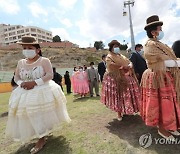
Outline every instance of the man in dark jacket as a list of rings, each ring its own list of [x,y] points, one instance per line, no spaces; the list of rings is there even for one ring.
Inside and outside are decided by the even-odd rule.
[[[103,81],[103,77],[105,72],[106,72],[106,63],[105,58],[106,60],[106,55],[104,55],[106,54],[102,55],[102,63],[101,61],[98,65],[98,74],[99,72],[101,83]]]
[[[53,71],[54,75],[52,80],[56,83],[61,86],[62,91],[63,91],[62,82],[62,77],[57,71],[56,73],[56,69],[57,68],[53,67]]]
[[[71,91],[71,83],[70,76],[68,71],[67,70],[64,76],[65,83],[68,95],[69,93],[73,93]]]
[[[147,65],[145,60],[143,56],[143,46],[141,44],[137,44],[135,47],[136,52],[132,53],[132,56],[131,54],[130,60],[133,64],[136,75],[139,82],[140,83],[142,76],[143,72],[147,69]]]

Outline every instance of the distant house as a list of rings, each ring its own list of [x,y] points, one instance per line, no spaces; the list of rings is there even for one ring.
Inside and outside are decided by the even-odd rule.
[[[61,41],[63,42],[42,42],[41,41],[40,46],[46,48],[44,47],[49,48],[47,47],[54,48],[78,48],[79,46],[75,44],[71,43],[73,42],[65,41]]]

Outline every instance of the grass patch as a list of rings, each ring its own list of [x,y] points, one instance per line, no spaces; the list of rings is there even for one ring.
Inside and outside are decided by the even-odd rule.
[[[43,150],[38,153],[41,154],[160,154],[179,153],[180,147],[179,145],[156,145],[155,142],[148,148],[144,149],[139,146],[138,140],[140,136],[146,133],[151,133],[153,137],[158,138],[157,131],[155,128],[151,128],[144,125],[144,124],[139,116],[125,116],[121,122],[116,119],[116,113],[108,109],[102,104],[100,102],[100,97],[86,98],[82,98],[74,97],[71,93],[70,95],[66,95],[68,103],[67,104],[69,114],[72,120],[70,124],[64,123],[61,128],[53,132],[53,136],[50,136]],[[18,142],[14,142],[5,138],[4,134],[7,120],[7,116],[0,118],[0,154],[28,154],[30,150],[35,144],[36,140],[31,141],[27,144],[22,144]],[[10,93],[6,93],[4,94],[0,94],[0,112],[2,113],[7,112],[8,108],[8,100],[10,96]]]
[[[7,112],[8,101],[11,93],[0,93],[0,117],[3,113]]]

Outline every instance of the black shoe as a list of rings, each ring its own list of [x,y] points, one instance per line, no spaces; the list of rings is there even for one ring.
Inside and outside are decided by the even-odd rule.
[[[90,97],[93,97],[93,95],[90,95]]]
[[[95,96],[99,97],[101,95],[98,94]]]

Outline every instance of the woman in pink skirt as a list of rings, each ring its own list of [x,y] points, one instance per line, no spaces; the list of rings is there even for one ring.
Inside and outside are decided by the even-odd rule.
[[[109,53],[106,58],[107,68],[102,84],[102,88],[101,101],[104,104],[109,108],[118,113],[118,120],[122,120],[122,116],[125,115],[133,115],[139,112],[140,92],[137,79],[136,79],[134,71],[132,67],[132,63],[124,56],[120,53],[120,44],[117,40],[113,40],[108,44],[109,48]]]
[[[73,75],[73,80],[75,87],[74,85],[73,92],[76,94],[78,94],[82,97],[89,93],[89,85],[87,77],[87,74],[84,70],[83,72],[83,67],[79,66],[79,70]]]
[[[159,16],[153,15],[147,19],[147,24],[145,27],[145,29],[149,38],[144,47],[144,55],[148,65],[148,69],[144,72],[141,83],[142,89],[142,96],[141,115],[146,125],[158,127],[158,133],[163,137],[169,140],[175,140],[172,135],[180,135],[180,133],[177,131],[180,127],[180,107],[178,103],[180,100],[180,69],[177,67],[180,67],[180,61],[178,61],[174,53],[171,48],[164,44],[160,42],[164,35],[162,28],[163,22],[159,20]]]

